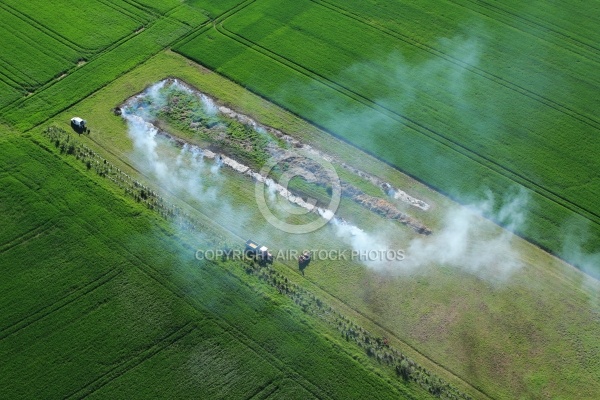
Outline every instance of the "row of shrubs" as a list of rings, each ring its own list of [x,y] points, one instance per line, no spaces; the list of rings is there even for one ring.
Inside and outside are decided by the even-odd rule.
[[[365,353],[382,365],[393,368],[400,379],[416,382],[434,396],[445,399],[470,399],[470,397],[453,386],[444,381],[389,344],[387,339],[373,334],[361,327],[325,303],[311,292],[294,283],[271,266],[258,263],[250,259],[236,263],[243,267],[248,275],[252,275],[273,287],[280,293],[290,298],[306,313],[317,317],[339,332],[342,337],[364,349]],[[100,176],[108,179],[123,190],[125,194],[174,223],[181,229],[200,232],[200,223],[175,205],[170,203],[157,193],[133,178],[72,136],[62,128],[51,126],[44,131],[44,135],[50,140],[61,153],[75,157]],[[207,245],[231,248],[232,244],[224,238],[214,234]]]

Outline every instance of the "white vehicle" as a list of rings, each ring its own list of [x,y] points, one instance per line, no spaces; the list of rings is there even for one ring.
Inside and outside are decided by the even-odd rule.
[[[273,263],[273,257],[266,246],[262,246],[251,240],[246,241],[246,249],[245,247],[246,254],[256,257],[257,260],[266,262],[267,263]]]
[[[83,129],[87,128],[86,127],[86,121],[79,117],[73,117],[71,120],[71,125],[76,128]]]

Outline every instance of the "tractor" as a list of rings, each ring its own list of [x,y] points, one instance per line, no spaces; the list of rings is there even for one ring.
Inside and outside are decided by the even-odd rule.
[[[251,240],[247,240],[245,248],[245,252],[247,256],[255,258],[259,263],[269,263],[269,264],[273,263],[273,257],[266,246],[262,246]]]

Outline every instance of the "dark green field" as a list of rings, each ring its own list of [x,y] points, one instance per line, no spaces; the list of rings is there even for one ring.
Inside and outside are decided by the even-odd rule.
[[[78,398],[90,395],[105,398],[191,397],[212,398],[289,398],[290,393],[296,393],[297,398],[422,398],[425,394],[414,388],[392,385],[362,365],[341,349],[338,339],[333,340],[314,332],[318,327],[287,299],[252,277],[242,281],[216,265],[195,260],[191,243],[198,245],[203,242],[194,237],[184,240],[165,223],[141,206],[116,194],[84,167],[68,164],[44,143],[36,144],[28,138],[2,140],[3,151],[0,158],[2,245],[0,252],[2,271],[2,317],[0,321],[0,354],[4,371],[0,380],[0,398]]]

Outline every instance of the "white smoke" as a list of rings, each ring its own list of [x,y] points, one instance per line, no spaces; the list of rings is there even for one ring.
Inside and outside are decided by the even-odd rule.
[[[355,254],[355,259],[357,259],[365,265],[371,268],[378,269],[388,269],[395,264],[402,261],[388,258],[387,253],[390,248],[387,242],[385,235],[368,233],[354,225],[346,223],[337,218],[331,219],[337,236],[352,246],[352,250]]]
[[[221,157],[217,157],[217,159],[216,157],[213,165],[212,165],[210,169],[211,173],[215,175],[219,173],[219,171],[223,164]]]
[[[207,96],[201,93],[200,98],[202,102],[203,106],[203,107],[206,113],[211,116],[215,116],[217,115],[219,111],[217,106],[212,99],[211,99]]]
[[[140,116],[124,113],[123,115],[128,124],[128,133],[133,142],[135,153],[142,156],[140,160],[143,164],[145,172],[149,172],[161,181],[165,181],[168,175],[168,167],[160,158],[157,152],[158,143],[157,138],[158,131],[155,127],[148,123]]]
[[[429,264],[448,266],[461,269],[489,280],[505,280],[515,271],[521,267],[520,255],[513,245],[514,234],[510,232],[520,229],[525,220],[527,197],[525,191],[520,191],[516,195],[505,198],[498,210],[494,212],[494,198],[489,191],[486,200],[473,205],[453,209],[445,215],[442,229],[427,238],[418,238],[411,241],[406,251],[406,265],[411,268],[415,268]],[[497,228],[494,233],[484,228],[490,223],[482,219],[483,214],[505,225],[506,229]]]
[[[178,151],[173,141],[160,134],[157,128],[149,122],[154,119],[151,113],[151,109],[166,104],[166,97],[161,90],[166,83],[162,81],[147,89],[141,96],[132,99],[124,108],[122,116],[127,122],[128,134],[132,141],[134,150],[130,157],[139,171],[151,177],[160,187],[185,198],[190,198],[201,204],[210,204],[215,218],[234,215],[240,221],[244,221],[246,217],[241,210],[235,210],[228,204],[226,196],[221,195],[222,186],[217,184],[221,178],[218,172],[222,163],[219,158],[212,159],[215,154],[203,150],[196,146],[185,143]],[[179,89],[189,91],[185,86],[175,81],[171,85],[178,85]]]
[[[217,194],[214,187],[205,187],[202,178],[202,172],[207,169],[207,164],[204,160],[202,150],[195,146],[184,145],[177,155],[169,154],[169,150],[174,148],[168,140],[160,136],[155,126],[146,122],[140,116],[123,113],[128,125],[128,133],[134,145],[134,152],[132,156],[137,168],[141,170],[144,174],[152,176],[160,186],[174,192],[184,192],[202,200],[216,200]]]
[[[332,220],[334,217],[334,212],[328,209],[317,208],[317,211],[321,217],[328,220]]]
[[[268,197],[270,202],[273,203],[276,201],[276,197],[277,189],[275,183],[272,178],[269,178],[265,179],[265,184],[267,188]]]
[[[525,220],[527,199],[526,191],[520,191],[514,195],[506,197],[497,208],[491,192],[487,192],[485,200],[468,206],[457,206],[446,213],[441,227],[428,237],[417,236],[403,245],[404,258],[400,260],[387,257],[370,257],[362,262],[368,267],[392,273],[414,272],[433,267],[449,267],[462,270],[489,281],[504,281],[522,266],[519,253],[512,244],[515,236],[512,232],[521,229]],[[341,222],[334,218],[333,223],[336,234],[352,247],[353,251],[363,254],[393,254],[397,249],[392,241],[397,234],[390,233],[386,228],[373,233],[367,232],[349,224]],[[484,215],[503,224],[506,229],[491,225],[483,216]]]
[[[600,276],[600,253],[589,253],[585,248],[585,243],[589,240],[590,234],[588,224],[573,220],[568,222],[564,228],[565,234],[563,240],[563,246],[561,256],[572,261],[578,268],[591,275]]]
[[[585,249],[585,243],[589,240],[590,236],[588,223],[569,221],[564,228],[565,234],[563,241],[563,248],[561,254],[562,257],[568,260],[578,268],[584,272],[580,284],[582,291],[588,295],[588,299],[590,304],[594,310],[600,310],[600,252],[591,253]]]

